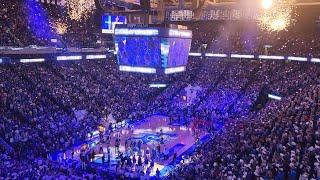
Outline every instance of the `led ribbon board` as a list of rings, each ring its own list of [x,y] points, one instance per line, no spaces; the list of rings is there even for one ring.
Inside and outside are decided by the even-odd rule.
[[[217,57],[222,58],[227,57],[227,54],[216,54],[210,53],[206,53],[205,56],[208,57]]]
[[[159,35],[159,30],[157,29],[137,29],[121,28],[117,29],[116,27],[115,31],[115,35],[130,36],[155,36]]]
[[[312,58],[311,61],[312,62],[320,63],[320,58]]]
[[[20,59],[20,62],[23,63],[30,63],[39,62],[43,62],[46,60],[43,58],[35,58],[33,59]]]
[[[87,54],[86,59],[106,59],[106,55],[88,55]]]
[[[170,74],[175,73],[182,72],[186,70],[186,67],[182,66],[184,67],[180,67],[168,68],[165,69],[165,74]]]
[[[271,56],[261,55],[260,54],[259,59],[274,60],[284,60],[285,59],[284,56]]]
[[[151,74],[156,73],[156,69],[155,68],[141,67],[124,66],[123,66],[119,66],[119,69],[120,71],[133,72],[146,73]]]
[[[240,58],[249,59],[253,59],[254,57],[254,55],[245,55],[235,54],[231,54],[231,58]]]
[[[201,55],[201,53],[189,53],[189,56],[200,57]]]
[[[290,56],[289,55],[288,60],[297,61],[307,61],[307,58],[305,57],[296,57]]]
[[[75,60],[81,60],[82,58],[82,56],[57,56],[57,60],[60,61]]]

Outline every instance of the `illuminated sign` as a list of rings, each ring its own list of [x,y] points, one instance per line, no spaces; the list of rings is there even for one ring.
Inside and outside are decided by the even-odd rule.
[[[39,62],[43,62],[46,60],[43,58],[36,58],[34,59],[20,59],[21,64],[22,63],[26,63]]]
[[[290,56],[289,55],[288,60],[297,61],[307,61],[307,58],[305,57],[294,57]]]
[[[270,94],[268,94],[268,98],[280,101],[282,98],[279,96],[274,95]]]
[[[231,54],[231,58],[239,58],[252,59],[254,58],[254,55],[245,55],[235,54]]]
[[[133,72],[146,73],[151,74],[156,73],[156,69],[154,68],[142,67],[126,66],[119,66],[119,69],[120,71]]]
[[[57,56],[57,60],[59,61],[74,60],[81,60],[82,58],[82,56]]]
[[[175,73],[182,72],[186,70],[186,67],[185,66],[181,66],[181,67],[167,68],[165,70],[165,74],[170,74]]]
[[[15,50],[19,51],[17,50],[23,50],[25,48],[9,48],[12,50],[17,51]]]
[[[283,60],[284,58],[284,56],[271,56],[261,55],[260,54],[259,59],[265,59],[278,60]]]
[[[208,57],[227,57],[227,55],[225,54],[216,54],[210,53],[206,53],[205,56]]]
[[[191,31],[187,31],[174,29],[170,29],[169,32],[169,37],[175,37],[188,38],[192,38],[192,33]]]
[[[164,84],[150,84],[149,87],[154,88],[164,88],[168,85]]]
[[[167,20],[174,21],[188,21],[192,20],[192,19],[194,16],[194,14],[192,10],[173,10],[169,11],[166,11],[166,15],[165,15]]]
[[[158,29],[115,29],[115,35],[137,35],[150,36],[154,36],[159,35],[159,33]]]
[[[201,53],[189,53],[189,57],[190,56],[200,57],[201,55]]]
[[[125,16],[115,16],[106,15],[102,16],[102,33],[109,33],[113,34],[114,32],[114,28],[115,30],[116,25],[123,24],[127,24],[127,20]]]
[[[86,59],[106,59],[106,55],[88,55],[87,54]]]
[[[312,57],[311,62],[320,62],[320,58],[313,58]]]

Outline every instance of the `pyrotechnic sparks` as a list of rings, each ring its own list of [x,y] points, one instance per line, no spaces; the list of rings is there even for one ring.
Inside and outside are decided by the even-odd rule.
[[[57,33],[58,34],[62,35],[66,33],[68,28],[68,25],[65,23],[57,21],[57,22],[54,23],[53,26]]]
[[[259,24],[261,28],[271,32],[274,31],[279,31],[287,29],[293,21],[292,15],[294,7],[294,1],[292,0],[273,0],[269,8],[269,6],[264,7],[258,19],[259,20]]]
[[[94,0],[67,0],[66,4],[68,8],[68,13],[71,19],[78,21],[79,21],[82,19],[87,19],[92,12],[95,8],[95,4]]]
[[[272,7],[273,1],[274,0],[262,0],[262,7],[265,9],[270,9]]]

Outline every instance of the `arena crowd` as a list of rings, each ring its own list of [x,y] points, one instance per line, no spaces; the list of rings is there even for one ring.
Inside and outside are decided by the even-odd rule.
[[[31,179],[70,178],[74,179],[117,178],[134,178],[149,179],[145,172],[127,170],[134,166],[139,166],[139,162],[119,167],[120,171],[112,172],[97,169],[91,166],[83,168],[79,162],[73,161],[56,162],[51,160],[52,153],[69,149],[85,141],[87,134],[97,129],[111,114],[116,121],[128,120],[137,121],[155,114],[167,115],[175,119],[192,118],[202,119],[212,124],[211,139],[208,143],[198,146],[196,152],[186,157],[174,168],[167,178],[174,179],[314,179],[320,179],[320,67],[317,63],[305,62],[243,60],[190,57],[186,72],[165,77],[149,75],[123,73],[119,71],[114,58],[102,60],[86,60],[79,62],[50,62],[30,64],[19,64],[0,65],[0,179],[16,179],[27,178]],[[207,51],[216,53],[263,54],[291,56],[320,57],[320,43],[319,34],[296,32],[292,29],[278,33],[267,33],[256,30],[255,25],[249,24],[244,27],[237,24],[231,25],[221,22],[215,24],[204,22],[186,23],[195,32],[191,50],[199,52],[202,45],[207,43]],[[9,4],[0,2],[1,33],[0,46],[27,46],[31,45],[50,46],[50,37],[41,36],[49,32],[34,33],[26,14],[31,7],[17,0]],[[92,23],[92,18],[86,23],[80,23],[67,19],[72,28],[60,37],[72,47],[90,47],[95,40],[98,29]],[[51,20],[60,20],[66,15],[64,10],[52,5],[45,5],[46,12]],[[265,104],[259,103],[259,97],[264,91],[281,96],[282,101],[268,100]],[[187,86],[200,87],[195,98],[188,103],[185,99]],[[149,89],[149,82],[167,82],[168,87],[164,89]],[[82,119],[76,115],[80,112],[86,115]],[[53,28],[49,27],[51,34],[57,35]],[[40,13],[34,13],[39,19],[44,15]]]

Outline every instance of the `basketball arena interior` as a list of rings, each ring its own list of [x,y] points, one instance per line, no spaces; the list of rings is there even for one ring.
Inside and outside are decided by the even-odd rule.
[[[209,180],[213,179],[282,180],[320,180],[320,0],[0,0],[0,179],[126,179]]]

